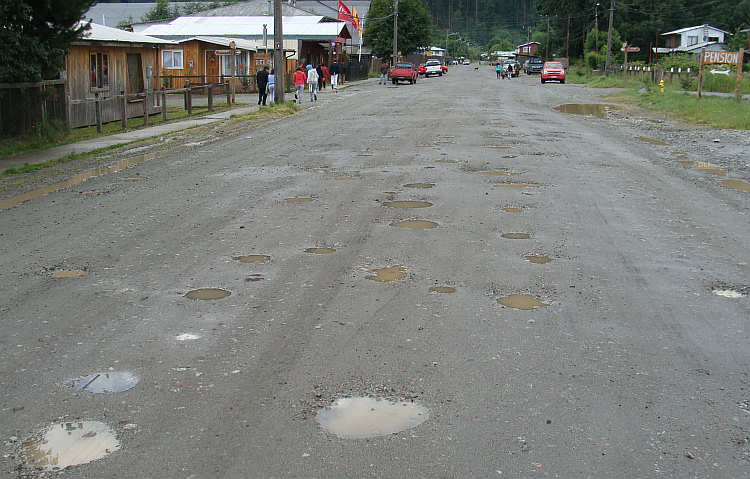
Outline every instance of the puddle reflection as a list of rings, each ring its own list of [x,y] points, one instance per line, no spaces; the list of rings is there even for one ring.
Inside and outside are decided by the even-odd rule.
[[[343,398],[336,401],[329,407],[322,410],[316,415],[316,419],[326,431],[343,438],[362,438],[382,436],[395,433],[418,426],[429,418],[429,411],[423,406],[408,402],[394,402],[373,398],[361,397],[359,398]]]

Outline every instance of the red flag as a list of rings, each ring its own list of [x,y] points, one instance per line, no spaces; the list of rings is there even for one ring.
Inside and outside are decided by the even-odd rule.
[[[341,20],[347,21],[351,21],[352,17],[351,11],[346,7],[342,1],[343,0],[338,0],[338,19]]]

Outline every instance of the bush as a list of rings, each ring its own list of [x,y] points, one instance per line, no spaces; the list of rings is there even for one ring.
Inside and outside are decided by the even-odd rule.
[[[691,70],[697,70],[699,67],[699,63],[695,60],[693,55],[685,53],[679,53],[660,58],[657,64],[658,68],[665,69],[674,68],[676,72],[678,68],[682,68],[684,70],[691,67]]]
[[[592,52],[586,52],[585,57],[585,62],[588,66],[594,70],[598,70],[600,65],[606,61],[606,56],[602,54],[591,51]]]

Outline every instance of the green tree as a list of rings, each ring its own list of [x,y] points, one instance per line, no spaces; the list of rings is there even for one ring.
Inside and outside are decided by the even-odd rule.
[[[166,19],[172,19],[179,16],[179,8],[176,4],[173,9],[170,9],[170,0],[156,0],[156,5],[141,17],[141,21],[145,22]]]
[[[413,52],[422,47],[429,46],[431,35],[431,20],[429,11],[420,0],[398,0],[398,50],[405,54]],[[372,0],[367,14],[363,42],[372,49],[373,55],[382,58],[387,58],[393,51],[393,14],[394,4],[393,0]]]
[[[97,0],[0,0],[0,70],[0,83],[32,82],[56,77],[64,62],[64,57],[71,43],[84,31],[89,28],[88,24],[78,23],[86,12]]]

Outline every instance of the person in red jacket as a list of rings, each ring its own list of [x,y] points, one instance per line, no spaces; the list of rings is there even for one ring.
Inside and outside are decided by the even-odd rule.
[[[302,94],[304,90],[305,82],[306,84],[307,77],[301,66],[297,68],[293,75],[293,81],[296,87],[295,100],[297,103],[301,103]]]

